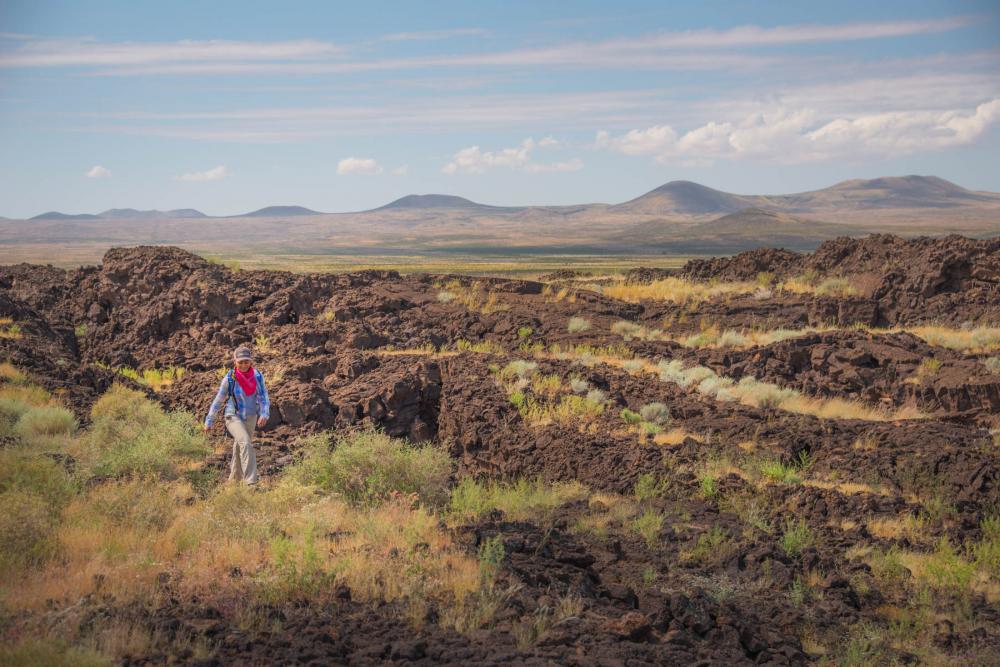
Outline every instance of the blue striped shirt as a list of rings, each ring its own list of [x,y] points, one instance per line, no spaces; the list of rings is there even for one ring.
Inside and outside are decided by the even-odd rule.
[[[230,370],[223,378],[218,391],[213,401],[205,421],[205,427],[211,427],[214,421],[215,414],[220,410],[225,402],[225,416],[238,415],[242,420],[246,420],[246,396],[240,384]],[[259,417],[269,418],[270,404],[269,398],[262,375],[259,370],[254,369],[257,388],[254,398],[256,399],[258,409],[257,413]],[[230,399],[230,380],[232,382],[233,396]]]

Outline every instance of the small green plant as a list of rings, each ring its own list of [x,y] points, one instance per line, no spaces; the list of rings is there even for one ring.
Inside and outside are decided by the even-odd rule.
[[[62,435],[70,435],[75,432],[77,425],[74,415],[68,410],[59,406],[49,405],[43,406],[31,407],[18,417],[13,430],[26,442],[34,442],[40,439]]]
[[[802,480],[798,468],[792,465],[788,465],[776,460],[760,462],[758,469],[761,475],[771,481],[784,484],[799,484]]]
[[[545,522],[552,512],[565,503],[585,497],[587,490],[578,482],[547,483],[539,479],[530,480],[521,478],[514,482],[480,482],[465,476],[451,492],[449,512],[452,518],[463,520],[476,520],[495,510],[501,510],[508,518],[516,520],[532,520]]]
[[[669,424],[671,420],[669,409],[664,403],[658,402],[654,402],[642,406],[639,411],[642,420],[654,424],[661,426],[665,426]]]
[[[484,584],[491,585],[500,571],[506,555],[502,535],[497,535],[484,541],[479,545],[478,556],[480,579]]]
[[[656,545],[664,522],[664,516],[659,512],[651,509],[647,509],[638,517],[632,522],[631,527],[645,540],[647,547],[652,548]]]
[[[708,474],[702,474],[699,479],[699,494],[706,499],[713,499],[719,496],[717,479],[715,476]]]
[[[527,406],[528,399],[524,392],[515,390],[508,395],[508,399],[511,404],[520,411],[524,410]]]
[[[260,334],[255,337],[254,341],[257,351],[262,353],[266,353],[271,351],[271,340],[266,334]]]
[[[533,333],[533,329],[527,326],[519,327],[517,334],[519,339],[524,340],[530,337]]]
[[[983,519],[980,525],[981,533],[981,539],[972,546],[972,554],[978,566],[995,576],[1000,576],[1000,515],[994,514]]]
[[[567,325],[567,329],[569,333],[579,333],[590,329],[590,322],[584,318],[575,316],[570,318]]]
[[[932,586],[939,590],[949,591],[962,596],[967,592],[975,574],[975,565],[961,556],[950,543],[947,537],[941,536],[935,551],[925,564],[926,574]]]
[[[801,554],[804,549],[813,545],[815,538],[813,533],[804,520],[800,519],[797,520],[787,519],[784,526],[784,531],[780,541],[781,546],[787,555],[795,557]]]
[[[638,413],[627,408],[623,408],[621,411],[620,416],[625,423],[631,425],[637,425],[643,421],[642,416]]]
[[[570,388],[573,393],[583,395],[590,391],[591,387],[587,381],[579,378],[572,378],[570,382]]]
[[[607,400],[607,393],[599,389],[592,389],[586,393],[586,401],[594,404],[603,405]]]
[[[501,378],[506,379],[518,378],[524,380],[528,379],[538,370],[538,363],[525,360],[513,360],[506,365],[500,372]]]
[[[634,494],[637,500],[642,501],[662,496],[667,486],[666,481],[658,479],[653,473],[645,473],[638,478],[634,487]]]
[[[938,373],[942,366],[942,362],[938,359],[929,357],[922,360],[917,370],[917,376],[922,379],[932,377]]]
[[[700,534],[693,548],[681,552],[681,560],[687,563],[705,566],[715,563],[723,562],[731,556],[738,547],[729,535],[718,525],[713,525],[709,531]]]
[[[996,356],[987,358],[983,362],[984,366],[990,371],[994,373],[1000,373],[1000,357]]]
[[[76,338],[81,338],[85,337],[88,329],[86,324],[79,324],[74,327],[74,334]]]

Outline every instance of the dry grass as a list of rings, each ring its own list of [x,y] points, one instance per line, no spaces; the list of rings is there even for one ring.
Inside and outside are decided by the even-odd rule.
[[[929,344],[966,353],[989,353],[1000,349],[1000,327],[988,327],[984,326],[967,329],[957,329],[940,326],[919,326],[899,329],[913,334],[923,339]],[[890,329],[881,331],[892,332],[898,330]]]
[[[16,324],[12,318],[8,317],[0,317],[0,338],[16,340],[21,338],[23,334],[20,325]]]
[[[446,303],[458,303],[470,310],[484,314],[488,314],[510,310],[510,305],[502,302],[499,295],[495,292],[486,290],[480,281],[473,281],[469,286],[454,278],[445,285],[445,292],[448,296],[442,299],[440,292],[437,299]]]
[[[149,387],[158,393],[164,388],[170,386],[180,379],[185,374],[186,369],[179,367],[170,366],[162,369],[152,368],[141,370],[142,371],[128,367],[123,367],[118,369],[118,373],[139,383]]]
[[[697,303],[725,296],[753,293],[759,286],[756,282],[710,283],[696,282],[674,277],[664,279],[647,284],[628,285],[624,284],[606,286],[602,292],[607,296],[634,303],[642,301],[669,301],[680,304]]]

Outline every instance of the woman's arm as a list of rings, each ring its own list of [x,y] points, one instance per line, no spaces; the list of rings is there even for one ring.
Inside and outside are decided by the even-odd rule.
[[[219,388],[210,408],[204,423],[206,429],[211,427],[214,421],[214,416],[223,406],[228,397],[228,373],[223,378]]]
[[[258,387],[258,399],[259,417],[263,419],[265,423],[269,419],[270,405],[269,396],[264,381],[262,373],[257,371],[256,379]]]

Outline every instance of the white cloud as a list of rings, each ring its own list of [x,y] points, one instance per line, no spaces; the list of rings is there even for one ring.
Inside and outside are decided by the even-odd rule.
[[[500,51],[374,59],[336,60],[346,54],[344,49],[328,42],[309,40],[246,42],[220,40],[164,42],[103,42],[91,39],[28,39],[0,52],[0,67],[55,67],[100,68],[91,72],[103,75],[198,74],[326,74],[422,68],[560,66],[579,68],[640,68],[666,70],[744,69],[782,63],[802,62],[802,55],[738,53],[730,50],[798,44],[830,43],[891,38],[952,31],[975,23],[975,17],[959,16],[924,20],[860,22],[821,25],[804,24],[763,27],[750,25],[721,30],[710,29],[649,33],[613,39],[565,42],[543,47],[506,49]],[[480,34],[479,28],[398,33],[382,37],[382,41],[426,40]]]
[[[174,180],[192,182],[200,182],[221,180],[228,176],[229,172],[225,166],[221,165],[207,171],[187,173],[174,177]]]
[[[337,171],[338,175],[376,175],[382,173],[383,169],[374,159],[364,158],[349,157],[339,161]]]
[[[382,41],[424,41],[448,39],[458,37],[486,35],[486,30],[479,28],[456,28],[454,29],[446,29],[423,31],[394,33],[385,35],[379,38]]]
[[[108,178],[112,175],[110,170],[100,165],[95,165],[85,173],[86,177],[94,179]]]
[[[653,126],[643,130],[632,130],[616,138],[606,131],[597,132],[596,147],[634,156],[652,156],[661,164],[691,160],[748,159],[782,163],[792,163],[861,157],[889,158],[969,144],[977,139],[993,125],[1000,122],[1000,98],[980,104],[973,109],[937,111],[900,111],[827,119],[812,110],[776,108],[769,113],[757,113],[735,122],[710,122],[680,134],[668,125]]]
[[[31,40],[0,53],[0,67],[44,67],[129,66],[184,62],[209,64],[242,62],[309,60],[329,57],[340,53],[341,49],[330,43],[313,40],[250,42],[220,40],[161,42],[103,42],[91,39],[47,39]]]
[[[409,168],[408,164],[404,164],[397,167],[392,170],[392,174],[398,176],[404,176],[408,174]]]
[[[478,146],[467,147],[456,152],[449,163],[442,168],[442,172],[447,174],[464,173],[479,174],[496,167],[504,167],[533,173],[575,171],[583,168],[583,161],[577,158],[568,161],[544,164],[532,162],[532,153],[538,148],[548,148],[559,144],[554,138],[547,137],[538,142],[529,136],[516,147],[502,149],[498,151],[484,151]]]

